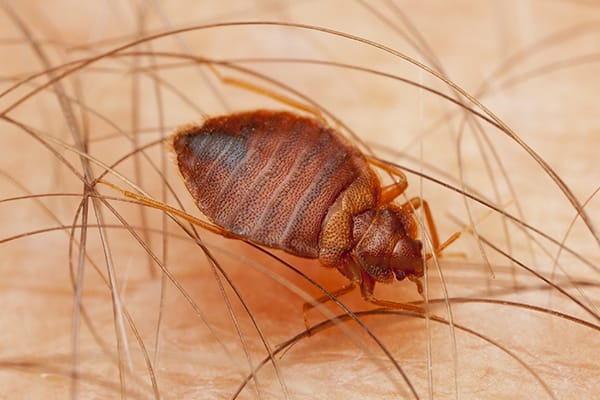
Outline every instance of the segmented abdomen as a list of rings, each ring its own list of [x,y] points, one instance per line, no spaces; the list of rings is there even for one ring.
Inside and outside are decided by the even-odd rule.
[[[260,244],[281,249],[302,257],[318,257],[319,235],[328,210],[343,191],[362,174],[368,174],[369,167],[363,155],[336,132],[313,119],[302,117],[286,112],[253,111],[209,119],[201,126],[185,127],[176,134],[173,141],[179,167],[188,188],[203,213],[215,223],[227,230]]]

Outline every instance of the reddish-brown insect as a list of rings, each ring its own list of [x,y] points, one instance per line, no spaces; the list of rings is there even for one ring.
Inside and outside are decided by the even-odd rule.
[[[401,179],[398,183],[382,188],[378,178],[364,155],[335,130],[314,119],[287,112],[259,110],[209,119],[201,126],[183,126],[173,136],[172,145],[177,157],[177,163],[186,185],[203,214],[227,232],[267,247],[281,249],[297,256],[318,259],[323,266],[337,268],[351,283],[333,294],[340,295],[359,285],[364,299],[379,305],[403,308],[412,308],[402,304],[376,299],[373,294],[375,282],[386,282],[408,278],[416,282],[421,290],[420,279],[424,272],[424,259],[414,210],[423,204],[435,249],[441,249],[427,204],[415,198],[403,205],[392,204],[392,200],[405,190],[407,183],[403,173],[393,170]],[[324,296],[317,302],[324,302],[329,298]]]

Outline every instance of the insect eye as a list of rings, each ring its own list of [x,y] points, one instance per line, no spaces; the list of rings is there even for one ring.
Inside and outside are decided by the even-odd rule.
[[[395,274],[396,280],[401,281],[406,277],[406,275],[403,271],[397,270],[396,269]]]
[[[414,243],[417,250],[418,254],[421,254],[423,248],[423,244],[420,240],[416,240]]]

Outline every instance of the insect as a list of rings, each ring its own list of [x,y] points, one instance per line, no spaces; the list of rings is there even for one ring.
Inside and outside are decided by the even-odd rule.
[[[441,246],[427,202],[415,197],[401,206],[392,201],[407,188],[407,180],[400,171],[393,171],[401,180],[384,188],[366,156],[334,129],[315,119],[281,111],[256,110],[207,119],[202,126],[188,125],[179,128],[171,139],[180,172],[188,189],[203,214],[226,232],[270,248],[280,249],[297,256],[316,259],[325,267],[335,268],[348,279],[350,283],[332,294],[339,296],[359,286],[364,300],[382,306],[415,310],[414,306],[378,299],[374,295],[375,283],[409,279],[416,283],[420,293],[422,289],[420,278],[424,275],[424,257],[414,210],[423,206],[436,254],[449,244],[453,237]],[[323,304],[330,296],[324,296],[315,301]],[[305,312],[314,305],[307,303],[304,307]]]

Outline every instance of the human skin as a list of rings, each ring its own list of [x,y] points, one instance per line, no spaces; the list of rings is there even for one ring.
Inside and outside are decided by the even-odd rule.
[[[213,273],[201,247],[161,212],[122,202],[122,193],[98,184],[91,196],[110,196],[122,219],[115,217],[103,202],[90,200],[87,221],[76,212],[82,200],[83,183],[61,158],[81,174],[90,158],[94,177],[127,153],[174,131],[176,126],[231,111],[260,108],[297,109],[265,95],[222,83],[196,59],[174,57],[173,53],[223,60],[254,57],[326,60],[383,71],[444,92],[449,100],[393,79],[359,71],[296,62],[239,64],[296,88],[340,119],[328,122],[343,131],[346,124],[382,158],[402,164],[484,199],[496,208],[492,210],[435,183],[409,173],[408,197],[422,195],[429,200],[442,241],[458,230],[465,232],[439,259],[448,294],[442,288],[434,260],[429,260],[429,321],[417,315],[376,314],[360,316],[364,326],[347,320],[303,336],[291,349],[258,372],[256,382],[242,390],[241,398],[460,398],[592,398],[596,393],[598,365],[598,243],[593,231],[599,224],[599,200],[594,196],[582,209],[589,220],[588,226],[578,218],[570,232],[568,227],[577,213],[574,203],[584,204],[597,188],[600,178],[596,152],[600,145],[597,97],[600,87],[596,49],[598,8],[584,3],[546,2],[487,3],[468,1],[397,4],[436,55],[434,59],[418,51],[402,38],[407,26],[387,3],[372,5],[387,21],[359,3],[239,4],[223,2],[213,9],[183,2],[161,4],[162,20],[154,6],[54,3],[44,9],[38,2],[19,2],[3,8],[1,37],[15,40],[2,44],[4,87],[31,74],[47,69],[15,18],[37,39],[51,66],[96,55],[154,33],[224,21],[287,21],[330,28],[382,44],[425,63],[480,100],[540,156],[545,168],[504,132],[481,120],[490,144],[482,154],[474,132],[475,122],[450,101],[458,95],[439,79],[384,50],[346,38],[302,28],[251,25],[193,30],[173,39],[147,41],[132,51],[144,52],[91,64],[8,112],[3,119],[0,195],[3,199],[49,193],[62,195],[39,200],[17,199],[0,203],[1,236],[0,327],[0,398],[68,398],[230,398],[246,376],[268,354],[263,339],[271,350],[305,331],[302,304],[323,293],[284,264],[247,244],[198,230],[227,277]],[[131,157],[114,169],[160,201],[168,182],[191,215],[199,216],[176,170],[167,143],[155,143],[146,153],[166,175],[162,178],[143,157]],[[313,261],[273,252],[331,291],[345,285],[345,278]],[[377,286],[377,296],[402,302],[423,301],[410,281]],[[87,107],[71,102],[79,130],[70,130],[55,93],[62,89]],[[2,111],[51,77],[47,74],[2,99]],[[310,310],[307,319],[313,325],[344,312],[330,302],[324,310]],[[559,241],[554,243],[501,218],[502,210]],[[283,89],[221,66],[220,72],[284,94]],[[340,299],[353,311],[373,309],[354,292]],[[228,278],[240,293],[260,329],[260,335],[227,282]],[[521,49],[526,49],[504,74],[492,71]],[[549,175],[552,170],[572,192],[573,203]],[[116,174],[109,174],[102,179],[131,190]],[[86,242],[85,261],[77,272],[82,236]],[[454,330],[450,329],[445,297],[451,298]],[[528,46],[559,31],[564,33],[532,49]],[[91,141],[77,154],[74,136]],[[555,270],[554,259],[568,230],[568,236]],[[489,243],[517,259],[514,263],[485,243]],[[488,92],[478,92],[484,80],[491,76]],[[493,161],[492,147],[503,161],[502,168]],[[476,223],[479,237],[464,227]],[[524,267],[556,284],[553,288]],[[76,291],[71,275],[82,277]],[[148,52],[171,52],[150,59]],[[180,209],[172,194],[165,201]],[[214,91],[206,87],[204,75],[214,84]],[[125,138],[133,130],[139,141]],[[435,122],[450,112],[452,119]],[[134,227],[138,237],[122,227]],[[104,233],[110,258],[101,240]],[[20,123],[34,128],[31,135]],[[93,208],[102,209],[100,221]]]

